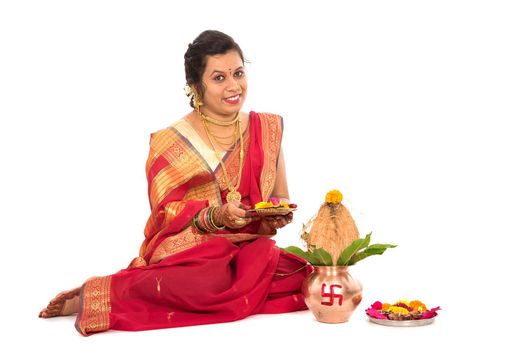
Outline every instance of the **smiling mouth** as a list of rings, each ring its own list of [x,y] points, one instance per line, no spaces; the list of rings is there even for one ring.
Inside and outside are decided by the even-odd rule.
[[[240,96],[240,94],[239,94],[226,98],[225,99],[225,100],[233,102],[239,100]]]
[[[222,99],[226,102],[225,103],[232,105],[235,105],[240,103],[240,98],[241,94],[239,94],[226,98]]]

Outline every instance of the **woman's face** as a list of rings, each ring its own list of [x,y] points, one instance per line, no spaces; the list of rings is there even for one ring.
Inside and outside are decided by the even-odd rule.
[[[204,88],[203,105],[201,109],[204,114],[219,115],[225,117],[232,117],[240,110],[247,96],[247,79],[244,66],[241,58],[237,51],[231,50],[224,54],[211,56],[208,56],[206,67],[202,77],[202,81]]]

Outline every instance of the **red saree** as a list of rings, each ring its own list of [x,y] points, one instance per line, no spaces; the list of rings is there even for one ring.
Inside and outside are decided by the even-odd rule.
[[[253,314],[290,312],[307,309],[300,289],[303,281],[312,270],[302,258],[282,252],[271,238],[275,234],[267,235],[258,233],[259,222],[254,222],[240,230],[223,230],[213,233],[199,234],[191,224],[192,217],[205,207],[224,203],[227,190],[221,165],[214,172],[192,143],[174,125],[151,134],[150,151],[146,166],[151,214],[144,229],[145,238],[140,250],[140,255],[131,262],[128,268],[109,276],[91,278],[82,285],[80,296],[80,306],[75,325],[80,334],[86,335],[110,329],[133,331],[236,321]],[[244,135],[245,159],[239,190],[242,195],[242,202],[250,206],[269,198],[273,189],[282,133],[282,119],[276,115],[250,112],[249,126]],[[225,155],[223,160],[233,183],[237,180],[239,165],[239,145]]]

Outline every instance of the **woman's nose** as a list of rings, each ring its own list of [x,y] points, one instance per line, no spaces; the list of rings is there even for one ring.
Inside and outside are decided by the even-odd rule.
[[[227,80],[228,81],[227,88],[230,91],[237,91],[240,89],[240,85],[239,84],[235,78],[231,76],[232,77],[228,77]]]

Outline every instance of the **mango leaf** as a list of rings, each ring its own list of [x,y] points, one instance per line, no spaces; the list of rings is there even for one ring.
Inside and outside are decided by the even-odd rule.
[[[321,263],[316,265],[325,266],[333,266],[333,263],[331,255],[324,249],[322,248],[318,248],[320,249],[314,249],[313,252],[314,255],[319,261]]]
[[[357,263],[359,261],[370,256],[375,255],[379,255],[383,254],[383,252],[389,248],[393,248],[397,246],[396,245],[386,244],[373,244],[355,254],[349,261],[348,265],[353,265]]]
[[[370,242],[372,231],[363,239],[358,239],[354,241],[347,247],[343,251],[339,257],[337,261],[337,266],[347,266],[350,260],[356,252],[368,246]]]
[[[290,253],[303,258],[305,259],[307,255],[307,252],[304,252],[301,248],[294,246],[288,246],[290,247],[282,248],[282,250],[288,253]]]
[[[288,253],[290,253],[300,257],[304,259],[313,265],[317,265],[320,263],[319,261],[314,254],[310,252],[304,251],[300,248],[295,246],[290,246],[286,248],[281,249]]]

